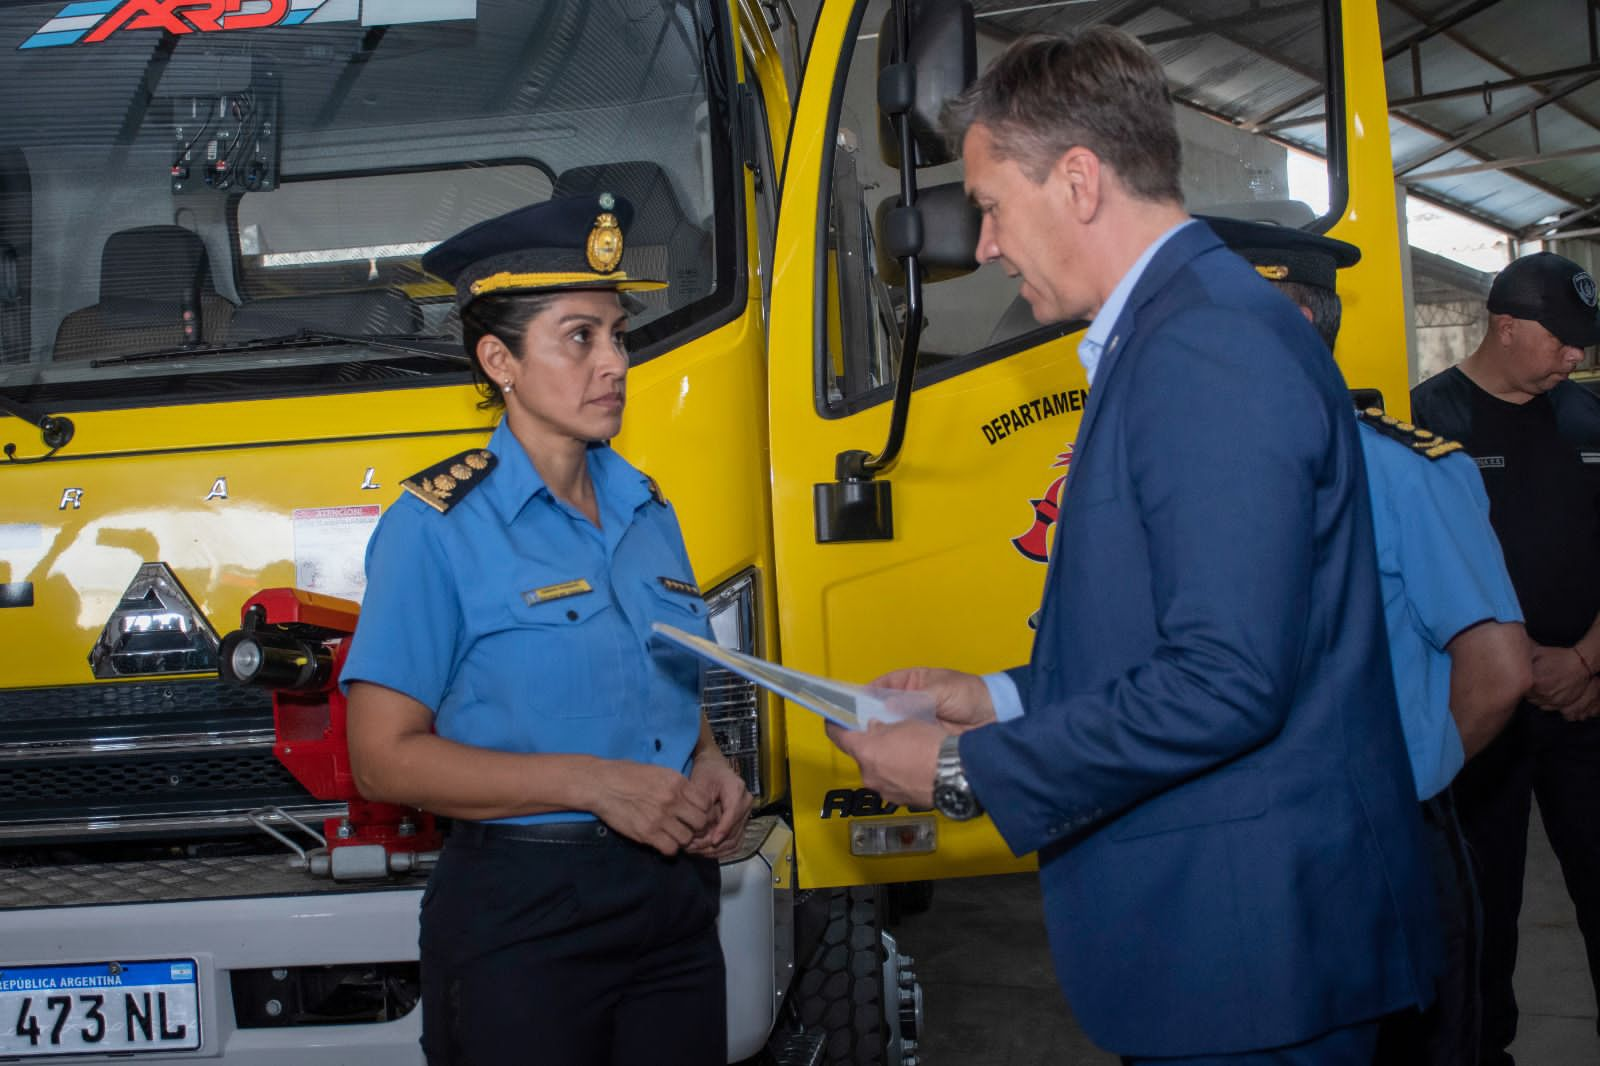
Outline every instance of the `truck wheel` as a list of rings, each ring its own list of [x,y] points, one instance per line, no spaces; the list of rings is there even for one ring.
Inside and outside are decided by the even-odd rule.
[[[822,1066],[876,1066],[884,1062],[891,1036],[884,996],[884,952],[881,939],[879,891],[874,885],[831,890],[822,936],[798,978],[792,1001],[804,1029],[825,1035],[821,1061]]]
[[[892,928],[897,927],[900,921],[906,917],[924,914],[931,908],[934,891],[934,882],[930,880],[893,883],[886,886],[887,896],[887,924]]]

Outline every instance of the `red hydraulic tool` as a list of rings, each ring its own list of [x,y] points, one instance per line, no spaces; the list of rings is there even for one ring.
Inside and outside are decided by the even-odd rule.
[[[300,854],[308,871],[340,880],[383,877],[418,869],[435,861],[443,839],[433,816],[417,809],[362,798],[352,776],[346,730],[347,701],[337,685],[360,608],[355,602],[291,588],[272,588],[257,593],[242,608],[242,627],[226,636],[221,643],[219,673],[224,681],[268,688],[272,691],[276,757],[315,798],[346,803],[346,815],[326,819],[321,836],[282,810],[253,812],[254,823]],[[273,814],[316,836],[325,845],[307,852],[270,825]]]

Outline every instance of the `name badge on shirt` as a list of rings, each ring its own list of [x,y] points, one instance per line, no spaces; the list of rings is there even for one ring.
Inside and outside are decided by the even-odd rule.
[[[669,591],[691,596],[699,597],[702,593],[694,583],[663,576],[658,578],[659,582]]]
[[[530,606],[593,592],[592,586],[584,579],[580,578],[524,592],[523,597],[526,603]]]
[[[1474,462],[1482,469],[1498,469],[1506,467],[1504,456],[1484,456],[1482,457],[1475,457]]]
[[[1580,452],[1581,461],[1586,464],[1600,464],[1600,452],[1588,451]]]

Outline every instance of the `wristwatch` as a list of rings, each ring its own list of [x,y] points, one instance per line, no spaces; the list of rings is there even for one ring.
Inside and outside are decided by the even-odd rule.
[[[973,792],[962,767],[957,736],[944,737],[939,746],[933,793],[934,807],[946,817],[958,821],[970,820],[983,812],[983,807]]]

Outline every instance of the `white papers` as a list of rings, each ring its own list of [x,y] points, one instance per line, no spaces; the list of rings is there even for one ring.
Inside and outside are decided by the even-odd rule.
[[[848,729],[861,731],[874,721],[889,723],[915,718],[931,722],[936,720],[934,699],[928,693],[849,684],[808,674],[726,648],[667,624],[656,622],[652,627],[655,633],[715,665],[731,671]]]

